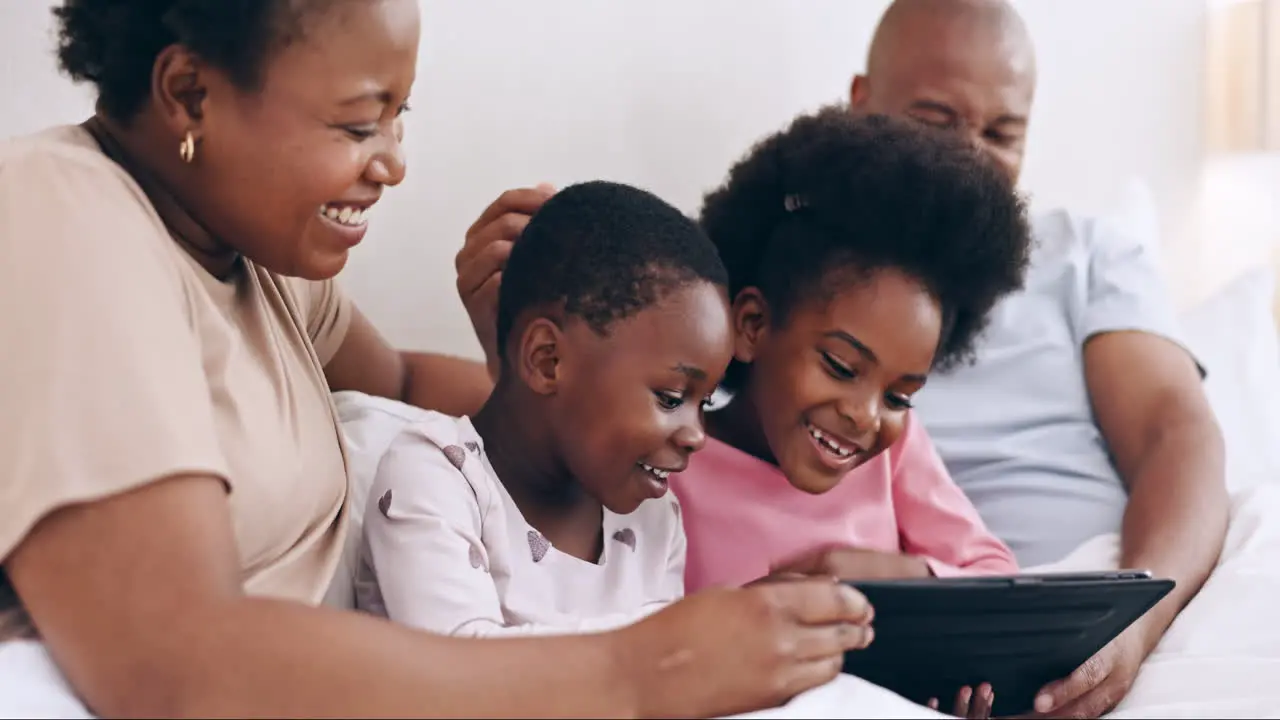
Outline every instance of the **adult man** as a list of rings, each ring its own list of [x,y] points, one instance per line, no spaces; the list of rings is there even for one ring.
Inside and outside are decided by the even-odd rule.
[[[1222,439],[1202,389],[1197,364],[1176,341],[1176,325],[1153,263],[1140,244],[1117,236],[1093,221],[1058,212],[1036,220],[1038,246],[1025,290],[1000,305],[974,365],[932,378],[914,402],[947,465],[991,528],[1012,546],[1024,566],[1056,561],[1093,536],[1120,533],[1119,562],[1177,580],[1177,590],[1072,676],[1047,688],[1036,708],[1057,716],[1095,717],[1111,709],[1127,693],[1140,664],[1213,569],[1225,536],[1227,516]],[[849,97],[852,110],[902,115],[968,135],[1015,179],[1019,174],[1035,82],[1035,58],[1025,26],[1011,6],[1002,0],[897,0],[886,12],[875,34],[865,74],[854,78]],[[492,343],[492,314],[501,263],[523,224],[552,189],[544,187],[506,192],[472,227],[458,259],[458,285],[482,339]]]
[[[1096,221],[1059,212],[1035,219],[1036,249],[1024,291],[1007,298],[997,310],[973,365],[933,377],[914,402],[947,466],[992,530],[1012,547],[1024,567],[1059,560],[1091,536],[1120,532],[1120,566],[1148,568],[1179,583],[1168,599],[1070,678],[1051,686],[1036,708],[1059,715],[1097,717],[1122,699],[1143,660],[1214,567],[1225,536],[1227,516],[1223,441],[1202,389],[1196,362],[1177,342],[1176,324],[1152,259],[1140,243],[1117,235]],[[855,111],[901,114],[964,134],[1016,179],[1020,170],[1036,75],[1034,52],[1022,19],[1005,0],[896,0],[885,13],[874,36],[865,74],[853,78],[849,103]]]

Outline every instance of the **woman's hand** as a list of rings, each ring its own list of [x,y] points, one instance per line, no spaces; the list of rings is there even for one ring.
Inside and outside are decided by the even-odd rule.
[[[770,575],[793,576],[797,575],[833,577],[843,580],[867,580],[913,578],[926,578],[933,575],[923,558],[897,553],[892,553],[849,547],[830,547],[806,554],[771,568]]]
[[[532,188],[507,190],[490,204],[467,231],[464,245],[454,258],[457,274],[457,289],[486,355],[490,375],[496,379],[498,367],[496,317],[501,276],[511,249],[532,216],[555,191],[554,187],[545,183]]]
[[[769,575],[755,582],[764,583],[802,576],[825,576],[848,580],[868,580],[931,577],[932,573],[923,559],[914,556],[848,547],[830,547],[804,555],[776,566]],[[961,688],[956,694],[951,712],[956,717],[981,719],[990,718],[995,695],[990,684],[984,683],[975,689],[970,687]],[[935,697],[926,704],[937,711],[940,704]]]
[[[635,673],[641,717],[715,717],[778,706],[800,693],[832,680],[840,672],[845,651],[860,649],[871,643],[873,610],[863,595],[828,578],[769,583],[749,588],[710,590],[688,597],[651,616],[616,633],[620,655],[628,664],[628,672]]]

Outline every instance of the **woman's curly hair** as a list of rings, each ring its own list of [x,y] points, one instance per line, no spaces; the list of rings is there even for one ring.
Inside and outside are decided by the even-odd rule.
[[[730,170],[726,183],[705,196],[700,223],[716,245],[729,274],[732,297],[748,286],[760,289],[776,322],[784,322],[797,302],[832,293],[881,269],[895,269],[919,281],[941,306],[945,323],[934,365],[941,370],[972,359],[975,343],[998,299],[1021,288],[1030,253],[1030,231],[1025,204],[1008,177],[974,147],[956,135],[907,120],[878,115],[854,115],[848,108],[832,106],[797,118],[787,128],[762,140]],[[741,386],[743,368],[735,364],[725,382],[728,387]]]
[[[91,82],[97,87],[100,105],[107,114],[119,120],[130,120],[143,106],[149,94],[154,61],[165,48],[178,42],[224,72],[243,89],[254,89],[260,81],[262,68],[270,53],[296,39],[305,16],[328,5],[331,0],[66,0],[52,10],[58,22],[58,56],[61,69],[74,80]]]

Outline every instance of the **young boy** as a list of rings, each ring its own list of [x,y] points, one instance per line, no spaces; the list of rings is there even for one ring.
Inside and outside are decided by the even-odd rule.
[[[693,221],[648,192],[605,181],[567,187],[547,202],[528,224],[503,273],[497,318],[502,366],[494,394],[472,419],[433,414],[401,431],[378,466],[365,519],[362,561],[376,579],[357,599],[362,608],[422,629],[456,635],[593,631],[629,623],[683,596],[685,544],[679,509],[667,486],[668,474],[680,472],[705,441],[701,408],[720,380],[733,352],[725,273],[714,246]]]

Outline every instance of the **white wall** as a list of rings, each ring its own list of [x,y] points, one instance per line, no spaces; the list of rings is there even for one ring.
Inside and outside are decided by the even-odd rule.
[[[370,237],[356,252],[343,280],[368,313],[397,344],[472,353],[476,346],[454,289],[452,260],[467,225],[501,189],[546,180],[559,184],[602,177],[644,185],[689,211],[751,142],[797,113],[843,97],[852,74],[861,68],[874,23],[888,0],[658,0],[628,4],[567,0],[464,2],[460,0],[426,0],[421,68],[407,131],[410,178],[378,207]],[[1085,211],[1106,211],[1130,177],[1144,177],[1156,193],[1172,275],[1180,289],[1189,287],[1187,258],[1200,259],[1191,220],[1200,188],[1204,0],[1025,0],[1019,3],[1039,46],[1041,78],[1024,184],[1039,204],[1066,204]],[[86,95],[55,75],[46,0],[0,2],[0,137],[54,123],[79,120],[90,108]]]

